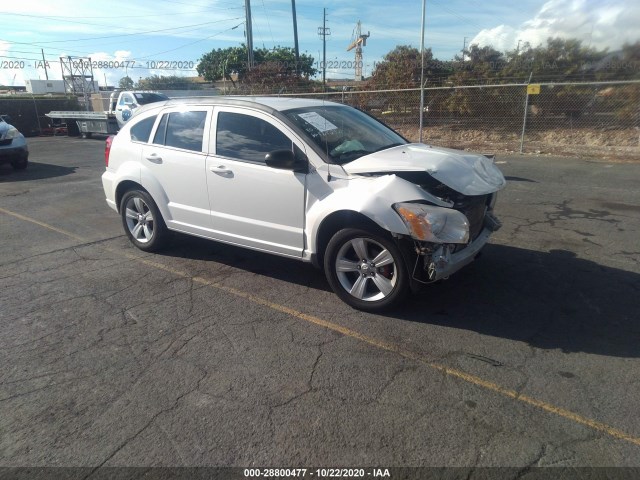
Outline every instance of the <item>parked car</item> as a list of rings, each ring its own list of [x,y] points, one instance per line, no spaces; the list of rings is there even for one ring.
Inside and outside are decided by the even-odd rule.
[[[474,259],[500,224],[493,214],[497,191],[505,186],[505,178],[490,158],[465,152],[412,143],[372,117],[349,106],[318,100],[264,97],[169,100],[139,108],[132,120],[106,142],[106,169],[102,179],[108,205],[121,214],[124,229],[134,246],[150,252],[162,247],[170,230],[301,260],[323,267],[330,285],[340,298],[355,308],[372,311],[395,305],[411,290],[450,276]]]
[[[28,148],[25,138],[18,130],[5,120],[6,116],[0,116],[0,163],[10,163],[14,169],[21,170],[27,168],[29,155]]]

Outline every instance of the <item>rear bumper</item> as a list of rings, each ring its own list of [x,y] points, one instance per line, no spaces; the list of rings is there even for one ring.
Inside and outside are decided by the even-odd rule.
[[[102,176],[102,182],[107,204],[114,210],[117,212],[118,211],[118,207],[115,200],[115,175],[107,170]]]

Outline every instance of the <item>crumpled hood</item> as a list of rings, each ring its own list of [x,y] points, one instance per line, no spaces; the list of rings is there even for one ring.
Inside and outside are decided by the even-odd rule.
[[[423,144],[414,143],[395,147],[361,157],[342,166],[346,172],[351,174],[370,173],[385,173],[419,171],[425,171],[434,178],[449,187],[465,195],[485,195],[502,189],[506,184],[503,174],[491,160],[481,155],[456,150],[430,146]]]

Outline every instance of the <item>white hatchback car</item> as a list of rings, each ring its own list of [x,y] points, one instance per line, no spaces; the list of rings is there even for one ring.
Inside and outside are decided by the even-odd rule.
[[[323,265],[329,284],[341,299],[357,309],[376,310],[396,304],[407,292],[425,284],[444,279],[472,261],[500,224],[493,214],[497,191],[504,187],[505,179],[492,160],[480,155],[412,143],[367,114],[348,106],[319,100],[267,97],[174,99],[142,107],[115,137],[108,138],[105,153],[107,167],[102,179],[108,205],[120,213],[126,234],[137,248],[148,251],[159,249],[171,230]]]

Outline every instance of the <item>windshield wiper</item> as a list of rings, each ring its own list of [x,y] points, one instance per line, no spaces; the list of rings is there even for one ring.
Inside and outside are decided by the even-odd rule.
[[[402,143],[392,143],[394,144],[387,145],[379,148],[369,153],[374,153],[380,151],[392,148],[398,146],[405,145]]]
[[[356,158],[350,158],[349,161],[352,161],[362,156],[374,153],[373,151],[365,150],[353,150],[351,151],[345,152],[339,155],[338,160],[341,161],[345,158],[348,158],[354,155],[358,155],[357,156]],[[347,163],[349,162],[344,162]]]

